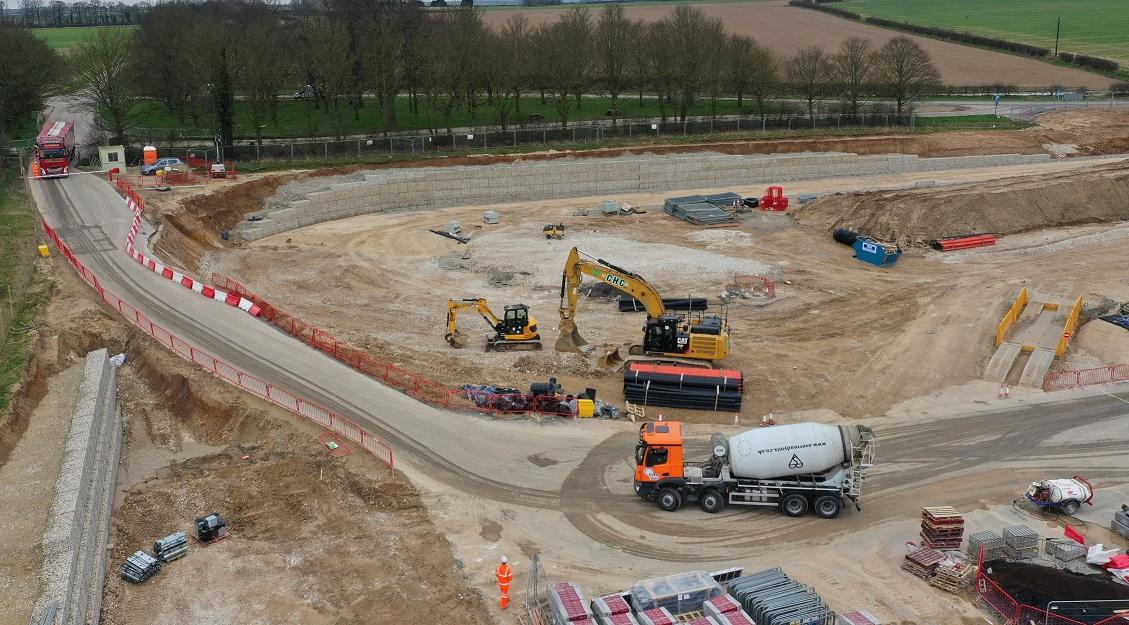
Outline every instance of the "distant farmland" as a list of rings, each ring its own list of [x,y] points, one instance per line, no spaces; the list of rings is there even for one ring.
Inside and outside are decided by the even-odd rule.
[[[832,50],[849,37],[863,37],[878,45],[903,33],[849,20],[813,10],[787,6],[786,0],[756,0],[739,2],[695,3],[708,15],[722,18],[728,31],[751,35],[760,43],[782,55],[792,55],[804,47],[816,45]],[[1025,88],[1044,88],[1055,85],[1072,88],[1082,86],[1092,89],[1107,89],[1112,82],[1110,78],[1073,68],[1054,65],[1037,60],[923,37],[910,36],[929,52],[947,85],[989,85],[1000,83]],[[511,13],[522,12],[535,24],[552,21],[568,7],[524,8],[499,8],[484,12],[488,24],[499,26]],[[649,21],[656,20],[673,10],[673,3],[651,4],[624,4],[628,17]],[[956,0],[925,0],[930,6],[947,7]],[[1091,0],[1101,3],[1129,2],[1129,0]],[[862,5],[861,1],[848,5],[855,11]],[[1036,0],[1036,4],[1051,4],[1052,0]],[[923,0],[910,0],[914,6],[922,5]],[[595,15],[601,7],[593,6],[589,8]],[[894,6],[907,0],[889,0]],[[979,0],[993,4],[1002,0]]]
[[[39,28],[31,29],[31,33],[44,40],[51,48],[61,51],[65,51],[89,37],[99,28],[124,28],[133,29],[135,26],[109,26],[107,27],[77,27],[55,28]]]
[[[868,16],[873,16],[920,25],[939,27],[1037,45],[1054,50],[1056,19],[1062,17],[1060,51],[1100,56],[1129,66],[1129,2],[1123,0],[938,0],[847,0],[834,6]]]

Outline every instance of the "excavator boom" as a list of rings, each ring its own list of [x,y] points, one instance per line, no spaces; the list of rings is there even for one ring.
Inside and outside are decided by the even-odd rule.
[[[643,345],[639,346],[643,354],[657,353],[672,357],[682,357],[698,360],[720,360],[728,354],[729,329],[720,317],[705,318],[706,323],[692,327],[682,322],[676,315],[668,314],[658,291],[640,276],[607,261],[584,254],[574,247],[568,255],[562,276],[560,309],[560,336],[555,346],[558,351],[583,353],[587,341],[580,335],[575,320],[580,288],[584,276],[589,276],[606,283],[641,302],[648,316]]]

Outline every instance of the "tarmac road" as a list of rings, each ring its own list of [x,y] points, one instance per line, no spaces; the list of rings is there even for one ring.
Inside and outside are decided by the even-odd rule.
[[[848,511],[833,525],[815,518],[784,519],[774,511],[728,510],[714,517],[693,508],[670,516],[632,496],[630,459],[634,438],[631,424],[580,422],[540,424],[521,421],[502,421],[434,409],[374,381],[232,307],[206,299],[142,268],[121,250],[132,216],[109,184],[94,175],[76,175],[69,178],[38,181],[31,186],[36,204],[80,259],[99,276],[102,285],[181,338],[251,374],[355,420],[392,445],[406,474],[453,496],[560,513],[589,541],[644,558],[676,562],[710,561],[792,540],[810,539],[814,529],[827,536],[856,530],[863,526],[916,514],[921,505],[975,506],[986,498],[1020,494],[1035,467],[1043,478],[1072,475],[1084,457],[1087,476],[1124,482],[1129,475],[1129,428],[1124,427],[1129,401],[1107,395],[879,428],[880,456],[864,493],[865,515]],[[1101,428],[1108,436],[1089,442],[1057,442],[1071,428]],[[554,463],[534,462],[532,456],[552,457]],[[739,524],[728,521],[737,515],[745,516]]]

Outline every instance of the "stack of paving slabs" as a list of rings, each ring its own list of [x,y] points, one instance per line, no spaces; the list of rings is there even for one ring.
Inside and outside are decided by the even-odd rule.
[[[740,604],[727,594],[703,602],[703,610],[706,616],[713,618],[718,625],[755,625],[752,620],[743,610]]]
[[[140,583],[148,579],[159,572],[161,564],[159,560],[151,556],[143,550],[139,550],[127,558],[126,562],[122,566],[120,571],[122,578],[133,583]]]
[[[945,559],[944,555],[939,551],[928,547],[920,547],[906,554],[902,568],[923,579],[928,580],[933,577],[940,562]]]
[[[671,612],[665,608],[655,608],[642,611],[637,614],[637,619],[641,625],[675,625],[677,622]]]
[[[1004,553],[1009,558],[1018,560],[1034,558],[1039,555],[1039,535],[1029,527],[1022,525],[1015,525],[1003,529],[1002,534],[1004,542]]]
[[[980,557],[981,547],[984,551],[983,558],[985,562],[1001,559],[1005,555],[1003,538],[997,533],[990,531],[985,531],[970,535],[966,552],[971,558],[975,559]]]
[[[177,559],[186,555],[188,548],[187,535],[183,532],[176,532],[154,542],[154,552],[156,556],[163,564]]]
[[[549,589],[550,606],[560,622],[573,623],[579,625],[592,622],[592,614],[579,586],[570,582],[553,583]]]
[[[1047,540],[1045,550],[1047,556],[1056,558],[1061,561],[1065,562],[1080,558],[1086,555],[1087,547],[1071,539],[1053,538]]]
[[[963,539],[964,523],[963,516],[953,508],[947,506],[923,507],[920,535],[925,546],[934,549],[959,549]]]
[[[602,625],[639,625],[639,621],[631,613],[631,608],[622,595],[610,595],[593,600],[591,606],[596,622]]]
[[[928,581],[933,586],[957,595],[967,587],[976,567],[966,560],[947,557],[936,566],[934,577]]]

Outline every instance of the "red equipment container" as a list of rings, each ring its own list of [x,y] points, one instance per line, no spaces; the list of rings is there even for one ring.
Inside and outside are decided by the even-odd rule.
[[[788,208],[789,202],[788,198],[784,195],[782,186],[774,185],[767,188],[764,196],[760,199],[759,208],[768,211],[784,211]]]

